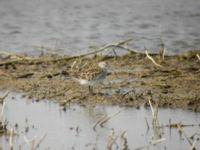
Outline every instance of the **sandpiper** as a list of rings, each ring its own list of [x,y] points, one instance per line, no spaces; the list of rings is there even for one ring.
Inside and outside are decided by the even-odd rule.
[[[99,83],[105,79],[107,74],[108,64],[107,62],[101,61],[103,62],[99,62],[98,65],[100,67],[96,68],[87,68],[83,70],[80,71],[82,72],[77,72],[72,76],[72,80],[73,79],[78,82],[82,85],[87,85],[89,86],[89,90],[92,94],[93,92],[92,86],[93,86],[98,83]]]

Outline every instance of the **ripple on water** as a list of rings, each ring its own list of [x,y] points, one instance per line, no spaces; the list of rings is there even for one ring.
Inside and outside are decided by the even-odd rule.
[[[42,1],[22,0],[14,1],[0,0],[0,31],[4,31],[6,33],[0,35],[0,49],[12,51],[25,52],[32,54],[38,53],[32,46],[38,45],[39,46],[44,45],[48,47],[57,47],[65,50],[66,53],[71,55],[78,54],[84,49],[92,45],[99,46],[112,42],[119,41],[125,38],[133,38],[133,48],[143,49],[145,47],[155,52],[158,48],[159,50],[160,36],[163,38],[166,48],[169,49],[168,53],[172,53],[183,49],[192,49],[194,43],[196,47],[200,47],[200,42],[193,42],[200,37],[187,32],[199,33],[199,10],[200,4],[195,0],[169,0],[165,1],[155,0],[150,1],[146,0],[127,0],[122,2],[121,0],[112,0],[108,1],[104,0],[100,1],[96,0],[81,0],[73,1],[67,0],[65,1],[49,0],[47,4],[46,1]],[[179,44],[174,44],[172,43],[178,39],[182,42]],[[14,35],[19,35],[16,37],[10,36],[10,32]],[[59,44],[55,44],[59,39]],[[193,44],[185,44],[185,42],[191,43]],[[55,41],[51,40],[53,37]]]

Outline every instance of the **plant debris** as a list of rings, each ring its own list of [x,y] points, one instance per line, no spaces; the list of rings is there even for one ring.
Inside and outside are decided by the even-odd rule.
[[[149,107],[149,98],[152,102],[156,101],[159,107],[181,108],[190,109],[194,111],[200,111],[200,60],[196,57],[200,55],[200,50],[194,50],[171,56],[163,56],[164,54],[153,54],[145,52],[149,55],[133,50],[123,45],[130,41],[130,40],[120,42],[106,45],[90,53],[72,57],[68,56],[50,55],[34,57],[30,57],[18,55],[5,58],[0,58],[0,88],[3,90],[14,90],[22,92],[26,92],[29,96],[34,98],[38,101],[43,99],[56,100],[63,107],[68,104],[72,103],[76,103],[84,105],[91,104],[93,105],[98,104],[117,105],[126,106],[134,106],[138,107],[142,104]],[[105,61],[109,63],[110,67],[108,75],[105,81],[93,87],[97,94],[90,94],[87,87],[81,85],[70,79],[70,75],[75,69],[90,66],[96,66],[101,61]],[[126,55],[121,56],[113,55],[115,56],[98,55],[99,52],[110,49],[111,48],[115,50],[121,49],[129,51]]]

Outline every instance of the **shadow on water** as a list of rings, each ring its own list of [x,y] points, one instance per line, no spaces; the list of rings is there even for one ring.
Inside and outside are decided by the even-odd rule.
[[[72,149],[80,150],[89,149],[97,149],[101,150],[105,149],[109,149],[109,141],[114,142],[110,144],[113,149],[122,149],[126,144],[128,148],[133,149],[147,145],[150,141],[155,140],[153,131],[151,128],[151,120],[152,118],[150,109],[146,109],[142,107],[138,109],[130,107],[106,106],[84,106],[72,105],[67,107],[65,111],[61,110],[58,104],[47,101],[36,102],[32,101],[22,94],[15,93],[11,93],[6,99],[5,117],[8,122],[8,128],[14,128],[17,135],[14,138],[14,149],[19,149],[26,150],[27,146],[24,140],[24,135],[29,139],[33,139],[34,136],[40,137],[46,134],[45,138],[41,143],[39,149],[51,149],[49,150]],[[179,109],[174,110],[170,109],[159,109],[158,117],[160,126],[168,124],[170,119],[172,123],[182,122],[183,124],[192,125],[183,128],[188,137],[199,133],[200,113],[196,113],[188,111],[184,111]],[[165,127],[161,129],[161,134],[164,141],[154,146],[149,148],[157,150],[162,149],[189,149],[190,145],[184,137],[180,135],[177,128],[171,128]],[[0,144],[3,149],[9,149],[8,137],[4,136],[0,136]],[[199,134],[195,146],[200,148],[199,138]],[[150,129],[148,129],[145,118],[149,124]],[[107,120],[105,119],[107,115]]]

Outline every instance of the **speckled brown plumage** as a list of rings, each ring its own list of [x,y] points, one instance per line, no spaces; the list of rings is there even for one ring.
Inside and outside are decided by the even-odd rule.
[[[87,81],[95,80],[97,78],[99,77],[97,76],[101,76],[103,72],[104,74],[105,70],[98,68],[100,69],[95,69],[91,68],[93,69],[88,69],[83,71],[79,73],[74,74],[74,78],[75,77],[79,79],[89,80]]]
[[[93,85],[100,82],[106,78],[107,72],[107,65],[109,65],[105,62],[100,62],[99,65],[99,67],[95,68],[82,68],[82,69],[77,71],[73,73],[72,78],[73,79],[83,85]]]

